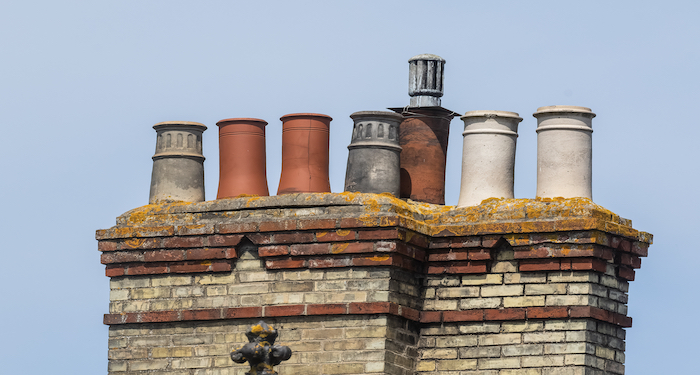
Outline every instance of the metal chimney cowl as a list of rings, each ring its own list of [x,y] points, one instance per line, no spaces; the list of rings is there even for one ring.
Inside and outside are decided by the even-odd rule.
[[[389,109],[402,115],[404,119],[399,128],[399,144],[402,149],[400,156],[401,175],[400,197],[433,204],[444,204],[445,180],[445,171],[450,122],[457,113],[441,106],[441,98],[443,94],[444,68],[445,60],[439,56],[431,54],[420,54],[409,59],[409,90],[410,102],[407,106]]]
[[[409,85],[410,107],[424,107],[441,106],[441,98],[443,94],[444,68],[445,60],[439,56],[431,54],[420,54],[409,59]]]

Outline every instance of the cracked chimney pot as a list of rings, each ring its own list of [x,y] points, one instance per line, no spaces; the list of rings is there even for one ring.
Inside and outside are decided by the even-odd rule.
[[[150,190],[149,204],[178,201],[191,202],[200,202],[205,200],[204,183],[204,176],[202,146],[202,133],[208,128],[204,125],[196,122],[174,121],[172,122],[162,122],[153,126],[157,133],[157,140],[156,151],[153,157],[153,166]]]
[[[537,120],[537,197],[545,198],[560,197],[568,198],[577,197],[592,198],[592,118],[596,116],[590,109],[585,107],[556,105],[552,106],[540,107],[533,115]]]
[[[443,95],[444,68],[445,60],[437,55],[429,54],[423,54],[412,57],[409,61],[409,83],[410,107],[420,107],[441,106],[441,98]]]

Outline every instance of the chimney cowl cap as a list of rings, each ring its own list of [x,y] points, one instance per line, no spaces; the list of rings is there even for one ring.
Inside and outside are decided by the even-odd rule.
[[[408,60],[409,62],[413,61],[426,60],[434,61],[435,60],[445,63],[445,59],[439,56],[432,54],[420,54],[413,57]]]

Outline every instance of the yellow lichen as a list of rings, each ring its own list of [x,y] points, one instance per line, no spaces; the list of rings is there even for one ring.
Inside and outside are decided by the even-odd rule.
[[[251,332],[255,334],[256,335],[258,335],[265,330],[264,329],[260,324],[258,324],[251,327]]]
[[[624,219],[586,198],[486,199],[476,206],[458,208],[453,206],[438,205],[399,199],[388,193],[378,194],[342,192],[336,193],[305,194],[304,199],[308,202],[312,202],[312,206],[321,205],[327,200],[325,196],[330,194],[337,198],[341,198],[352,205],[361,205],[364,212],[357,217],[364,226],[394,226],[398,218],[400,226],[415,232],[430,235],[450,235],[461,236],[494,233],[508,234],[537,232],[542,233],[570,230],[595,230],[639,239],[645,242],[651,242],[651,235],[633,229],[629,220]],[[131,210],[121,217],[121,224],[97,235],[103,238],[121,238],[158,236],[174,234],[173,222],[191,229],[198,229],[205,226],[199,222],[205,214],[209,218],[235,218],[238,210],[220,211],[206,211],[207,202],[201,203],[173,202],[148,205]],[[278,199],[275,197],[244,196],[236,199],[244,199],[243,206],[247,208],[262,207],[259,202]],[[266,214],[275,217],[288,217],[298,213],[292,206],[288,210],[266,210]],[[193,212],[178,207],[196,204],[205,205]],[[606,242],[604,235],[595,235],[594,243]],[[350,234],[347,229],[335,230],[340,237]],[[514,245],[522,241],[515,236],[507,240]],[[126,246],[137,247],[141,244],[133,241]],[[324,237],[329,232],[319,232],[318,237]],[[407,240],[413,235],[409,232]]]
[[[375,256],[367,258],[368,259],[374,261],[384,261],[389,259],[391,257],[388,255],[382,255],[380,256]]]
[[[130,238],[125,241],[124,242],[127,247],[132,248],[136,248],[142,245],[145,240],[142,238]]]
[[[332,245],[331,250],[330,252],[333,254],[338,254],[343,252],[349,245],[348,243],[338,243]]]

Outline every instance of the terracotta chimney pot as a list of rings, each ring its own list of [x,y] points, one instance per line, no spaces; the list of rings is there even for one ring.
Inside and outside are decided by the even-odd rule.
[[[330,192],[329,171],[329,132],[331,117],[323,114],[305,113],[297,113],[284,116],[280,119],[283,123],[282,146],[282,170],[277,194],[302,193],[319,193]]]
[[[265,129],[267,122],[261,119],[249,118],[231,118],[218,121],[219,131],[220,177],[217,199],[235,197],[243,194],[248,195],[268,196],[269,192],[267,183],[266,172]]]

